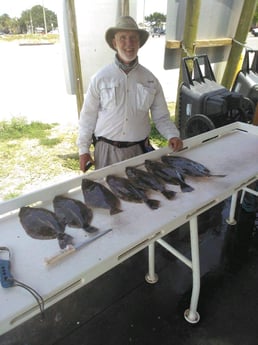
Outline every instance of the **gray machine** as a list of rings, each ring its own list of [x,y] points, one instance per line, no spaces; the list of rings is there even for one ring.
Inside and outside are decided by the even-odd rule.
[[[238,73],[235,81],[232,88],[232,91],[238,92],[244,96],[249,98],[256,105],[258,101],[258,50],[246,50],[245,56],[243,61],[241,70]],[[252,57],[252,62],[250,61]]]
[[[201,55],[197,56],[184,58],[182,61],[182,73],[183,81],[180,87],[179,108],[179,127],[182,138],[192,137],[196,135],[225,125],[237,121],[250,122],[254,112],[253,104],[248,97],[244,96],[238,92],[230,91],[221,85],[217,83],[207,55]]]

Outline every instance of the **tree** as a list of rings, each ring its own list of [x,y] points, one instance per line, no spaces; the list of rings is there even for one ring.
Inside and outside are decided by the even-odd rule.
[[[22,31],[26,30],[26,32],[29,31],[34,32],[35,28],[44,28],[44,22],[43,7],[40,5],[36,5],[29,10],[23,11],[20,19],[23,30]],[[57,27],[57,17],[55,13],[45,8],[45,12],[47,29],[48,32]]]
[[[10,28],[11,19],[8,14],[2,14],[4,15],[0,16],[0,31],[6,34],[8,34],[10,31],[9,26]]]
[[[17,18],[11,18],[9,26],[9,33],[12,34],[20,34],[22,33],[20,24],[20,20]]]
[[[150,16],[145,16],[145,21],[149,22],[149,24],[152,28],[157,27],[155,28],[160,28],[162,27],[162,23],[166,22],[166,15],[163,14],[158,12],[153,12],[155,13],[148,15]]]
[[[0,16],[0,32],[16,34],[22,33],[33,32],[35,28],[39,27],[43,28],[45,27],[44,22],[43,8],[41,5],[37,5],[28,10],[23,11],[20,18],[11,18],[8,14],[4,14]],[[48,32],[58,27],[57,18],[56,14],[50,10],[45,7],[46,24]]]

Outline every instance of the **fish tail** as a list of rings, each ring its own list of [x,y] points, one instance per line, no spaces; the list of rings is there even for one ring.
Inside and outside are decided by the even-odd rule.
[[[124,211],[118,208],[113,208],[111,209],[110,210],[110,215],[118,214],[119,213]]]
[[[182,184],[181,186],[181,190],[183,193],[187,192],[191,192],[195,189],[194,188],[187,184]]]
[[[93,233],[99,231],[99,229],[93,226],[89,225],[88,225],[84,227],[84,230],[89,233]]]
[[[165,190],[166,191],[162,191],[162,193],[166,198],[170,200],[174,198],[176,194],[177,193],[173,191],[169,191]]]
[[[58,242],[61,249],[65,249],[69,244],[72,244],[73,237],[67,234],[61,233],[63,234],[58,235]]]
[[[148,206],[149,207],[152,209],[158,209],[160,205],[160,201],[152,199],[148,199],[147,201],[146,199],[146,203]]]

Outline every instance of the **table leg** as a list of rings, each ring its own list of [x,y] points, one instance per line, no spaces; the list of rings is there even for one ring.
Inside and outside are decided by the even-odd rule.
[[[191,299],[190,308],[185,311],[184,316],[186,320],[190,323],[198,323],[200,319],[200,315],[197,311],[197,308],[200,290],[200,270],[199,253],[198,230],[197,216],[195,216],[190,219],[190,233],[191,245],[192,267],[192,279],[193,283]]]
[[[157,282],[158,280],[158,276],[155,272],[155,241],[148,246],[148,266],[149,264],[148,272],[145,276],[145,279],[147,283],[153,284]]]
[[[235,213],[237,201],[238,192],[234,192],[236,193],[232,194],[231,200],[231,204],[230,208],[229,217],[226,221],[229,225],[235,225],[236,223],[235,217]]]

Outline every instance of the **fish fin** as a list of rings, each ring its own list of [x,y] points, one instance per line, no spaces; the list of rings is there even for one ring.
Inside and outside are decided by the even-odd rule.
[[[113,215],[119,213],[124,211],[118,208],[113,208],[111,209],[110,210],[110,215]]]
[[[160,201],[159,200],[149,199],[147,201],[146,199],[146,204],[152,209],[158,209],[160,205]]]
[[[162,192],[162,193],[166,198],[170,200],[174,198],[176,194],[176,192],[172,191],[165,190],[165,191]]]
[[[183,193],[187,192],[191,192],[195,189],[194,188],[187,184],[182,184],[181,186],[181,190]]]
[[[84,230],[89,233],[93,233],[99,231],[99,229],[93,226],[89,225],[88,225],[84,227]]]
[[[70,243],[71,245],[73,241],[73,237],[67,234],[63,233],[59,234],[58,235],[58,242],[61,249],[65,249]]]

